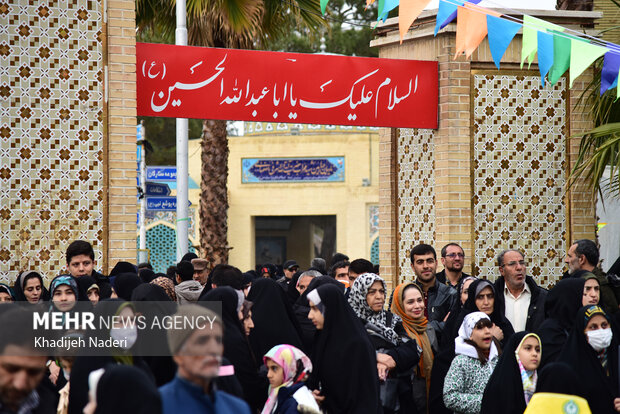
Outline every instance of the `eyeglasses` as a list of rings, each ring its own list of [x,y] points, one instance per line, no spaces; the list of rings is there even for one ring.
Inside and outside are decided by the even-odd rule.
[[[524,260],[520,260],[522,261],[512,261],[504,264],[501,266],[506,266],[513,267],[517,265],[518,264],[521,266],[525,267],[526,263]]]
[[[465,257],[464,253],[448,253],[450,254],[446,254],[445,258],[446,257],[453,259],[456,257],[463,258]]]

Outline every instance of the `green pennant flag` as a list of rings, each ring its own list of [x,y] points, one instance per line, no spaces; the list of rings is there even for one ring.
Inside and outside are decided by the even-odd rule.
[[[322,14],[325,15],[326,8],[328,1],[329,0],[320,0],[320,6]]]
[[[572,88],[575,79],[579,76],[597,59],[606,53],[609,49],[586,42],[582,40],[571,39],[570,74],[570,87]]]
[[[548,80],[552,87],[559,80],[570,66],[571,46],[571,39],[579,39],[578,37],[554,31],[554,63],[549,72],[548,76]]]
[[[533,61],[537,51],[538,44],[537,35],[538,31],[544,31],[545,29],[552,31],[562,32],[566,29],[562,27],[537,18],[532,17],[528,15],[524,15],[523,20],[523,35],[522,40],[521,63],[521,69],[526,59],[528,60],[528,69]]]

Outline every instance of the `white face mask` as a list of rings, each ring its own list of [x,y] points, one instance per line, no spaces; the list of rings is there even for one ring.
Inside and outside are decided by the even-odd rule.
[[[589,344],[596,352],[600,352],[610,346],[613,335],[610,327],[606,329],[600,329],[586,332]]]
[[[115,340],[120,341],[119,347],[125,350],[130,349],[134,345],[137,340],[138,333],[137,328],[135,325],[131,327],[121,328],[112,328],[110,331],[110,337]]]
[[[70,371],[65,370],[64,368],[63,370],[63,375],[67,382],[71,381],[70,380]]]

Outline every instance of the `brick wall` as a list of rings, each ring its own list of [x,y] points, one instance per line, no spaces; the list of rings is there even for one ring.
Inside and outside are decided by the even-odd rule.
[[[107,131],[106,153],[107,173],[107,227],[108,237],[107,254],[104,252],[104,273],[112,268],[117,261],[124,260],[136,262],[136,216],[137,210],[136,195],[136,85],[135,66],[136,62],[135,49],[135,1],[120,0],[107,2],[106,49],[108,74]]]
[[[383,58],[434,60],[439,62],[439,129],[434,132],[435,190],[436,197],[435,212],[436,237],[433,246],[438,250],[448,242],[458,242],[464,247],[467,258],[472,254],[473,242],[472,189],[472,133],[471,116],[472,73],[476,70],[495,70],[487,39],[483,42],[470,59],[460,57],[454,61],[454,51],[456,24],[449,25],[435,38],[432,33],[435,22],[433,11],[424,12],[400,45],[396,19],[390,19],[384,24],[371,44],[380,48],[379,55]],[[398,215],[399,195],[395,144],[399,133],[398,129],[384,129],[380,136],[380,234],[381,274],[394,283],[398,281],[400,273],[409,269],[399,269],[399,252],[397,248],[399,226]],[[565,239],[580,237],[593,238],[596,223],[593,200],[583,186],[577,186],[570,192],[568,206],[569,217]],[[586,73],[580,77],[571,90],[566,137],[592,127],[585,107],[575,107],[575,101],[588,81]],[[578,30],[583,30],[583,25],[590,27],[595,16],[589,13],[544,11],[542,18]],[[519,34],[509,46],[502,60],[502,70],[510,72],[519,69],[521,46],[521,39]],[[568,157],[571,167],[578,149],[579,138],[571,138],[568,150]],[[471,260],[466,259],[465,271],[471,271]],[[531,68],[533,75],[537,69],[535,62]]]

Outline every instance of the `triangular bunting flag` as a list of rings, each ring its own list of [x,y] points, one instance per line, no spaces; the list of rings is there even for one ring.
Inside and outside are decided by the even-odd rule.
[[[582,40],[571,39],[570,73],[570,87],[572,87],[575,79],[597,59],[608,51],[610,50],[601,46],[594,45]]]
[[[487,34],[487,14],[497,17],[501,15],[495,12],[470,3],[465,3],[465,5],[458,7],[456,42],[456,47],[455,60],[463,51],[468,59],[473,52],[479,45]]]
[[[450,23],[456,18],[457,14],[457,6],[464,6],[464,1],[458,0],[440,0],[439,2],[437,15],[436,18],[436,24],[434,34],[436,36],[439,30],[442,29]],[[474,4],[478,4],[482,0],[472,0],[468,3]]]
[[[402,43],[404,36],[408,31],[410,27],[420,14],[425,7],[429,4],[431,0],[401,0],[399,7],[399,19],[400,43]]]
[[[543,88],[545,85],[545,77],[553,65],[554,61],[554,35],[542,31],[538,31],[538,40],[537,44],[538,50],[538,64],[541,77],[541,81]]]
[[[366,0],[366,8],[367,8],[372,4],[373,4],[375,0]]]
[[[523,34],[521,58],[521,69],[526,59],[528,60],[528,68],[533,61],[536,54],[538,45],[537,36],[538,31],[541,31],[546,29],[550,30],[554,30],[562,33],[565,29],[560,26],[532,17],[528,15],[524,15],[523,20]]]
[[[326,8],[328,1],[329,0],[320,0],[320,5],[321,11],[324,16],[326,9]]]
[[[522,25],[515,22],[490,15],[486,15],[487,23],[489,45],[493,59],[497,68],[500,69],[500,62],[507,48],[517,32],[521,29]]]
[[[614,82],[617,86],[617,82],[620,69],[620,52],[612,50],[605,54],[604,59],[601,75],[601,79],[600,96],[608,90],[614,87]]]
[[[447,25],[451,21],[455,19],[456,15],[457,7],[463,5],[464,1],[455,0],[451,1],[440,0],[438,5],[438,9],[436,17],[436,25],[434,31],[434,35],[436,36],[439,30]]]
[[[378,20],[382,20],[385,22],[388,16],[389,12],[399,6],[399,0],[379,0],[379,6],[381,6]]]
[[[559,32],[553,32],[554,38],[554,47],[553,51],[554,55],[554,62],[548,74],[548,80],[552,87],[564,74],[568,69],[570,65],[570,42],[573,36]]]

